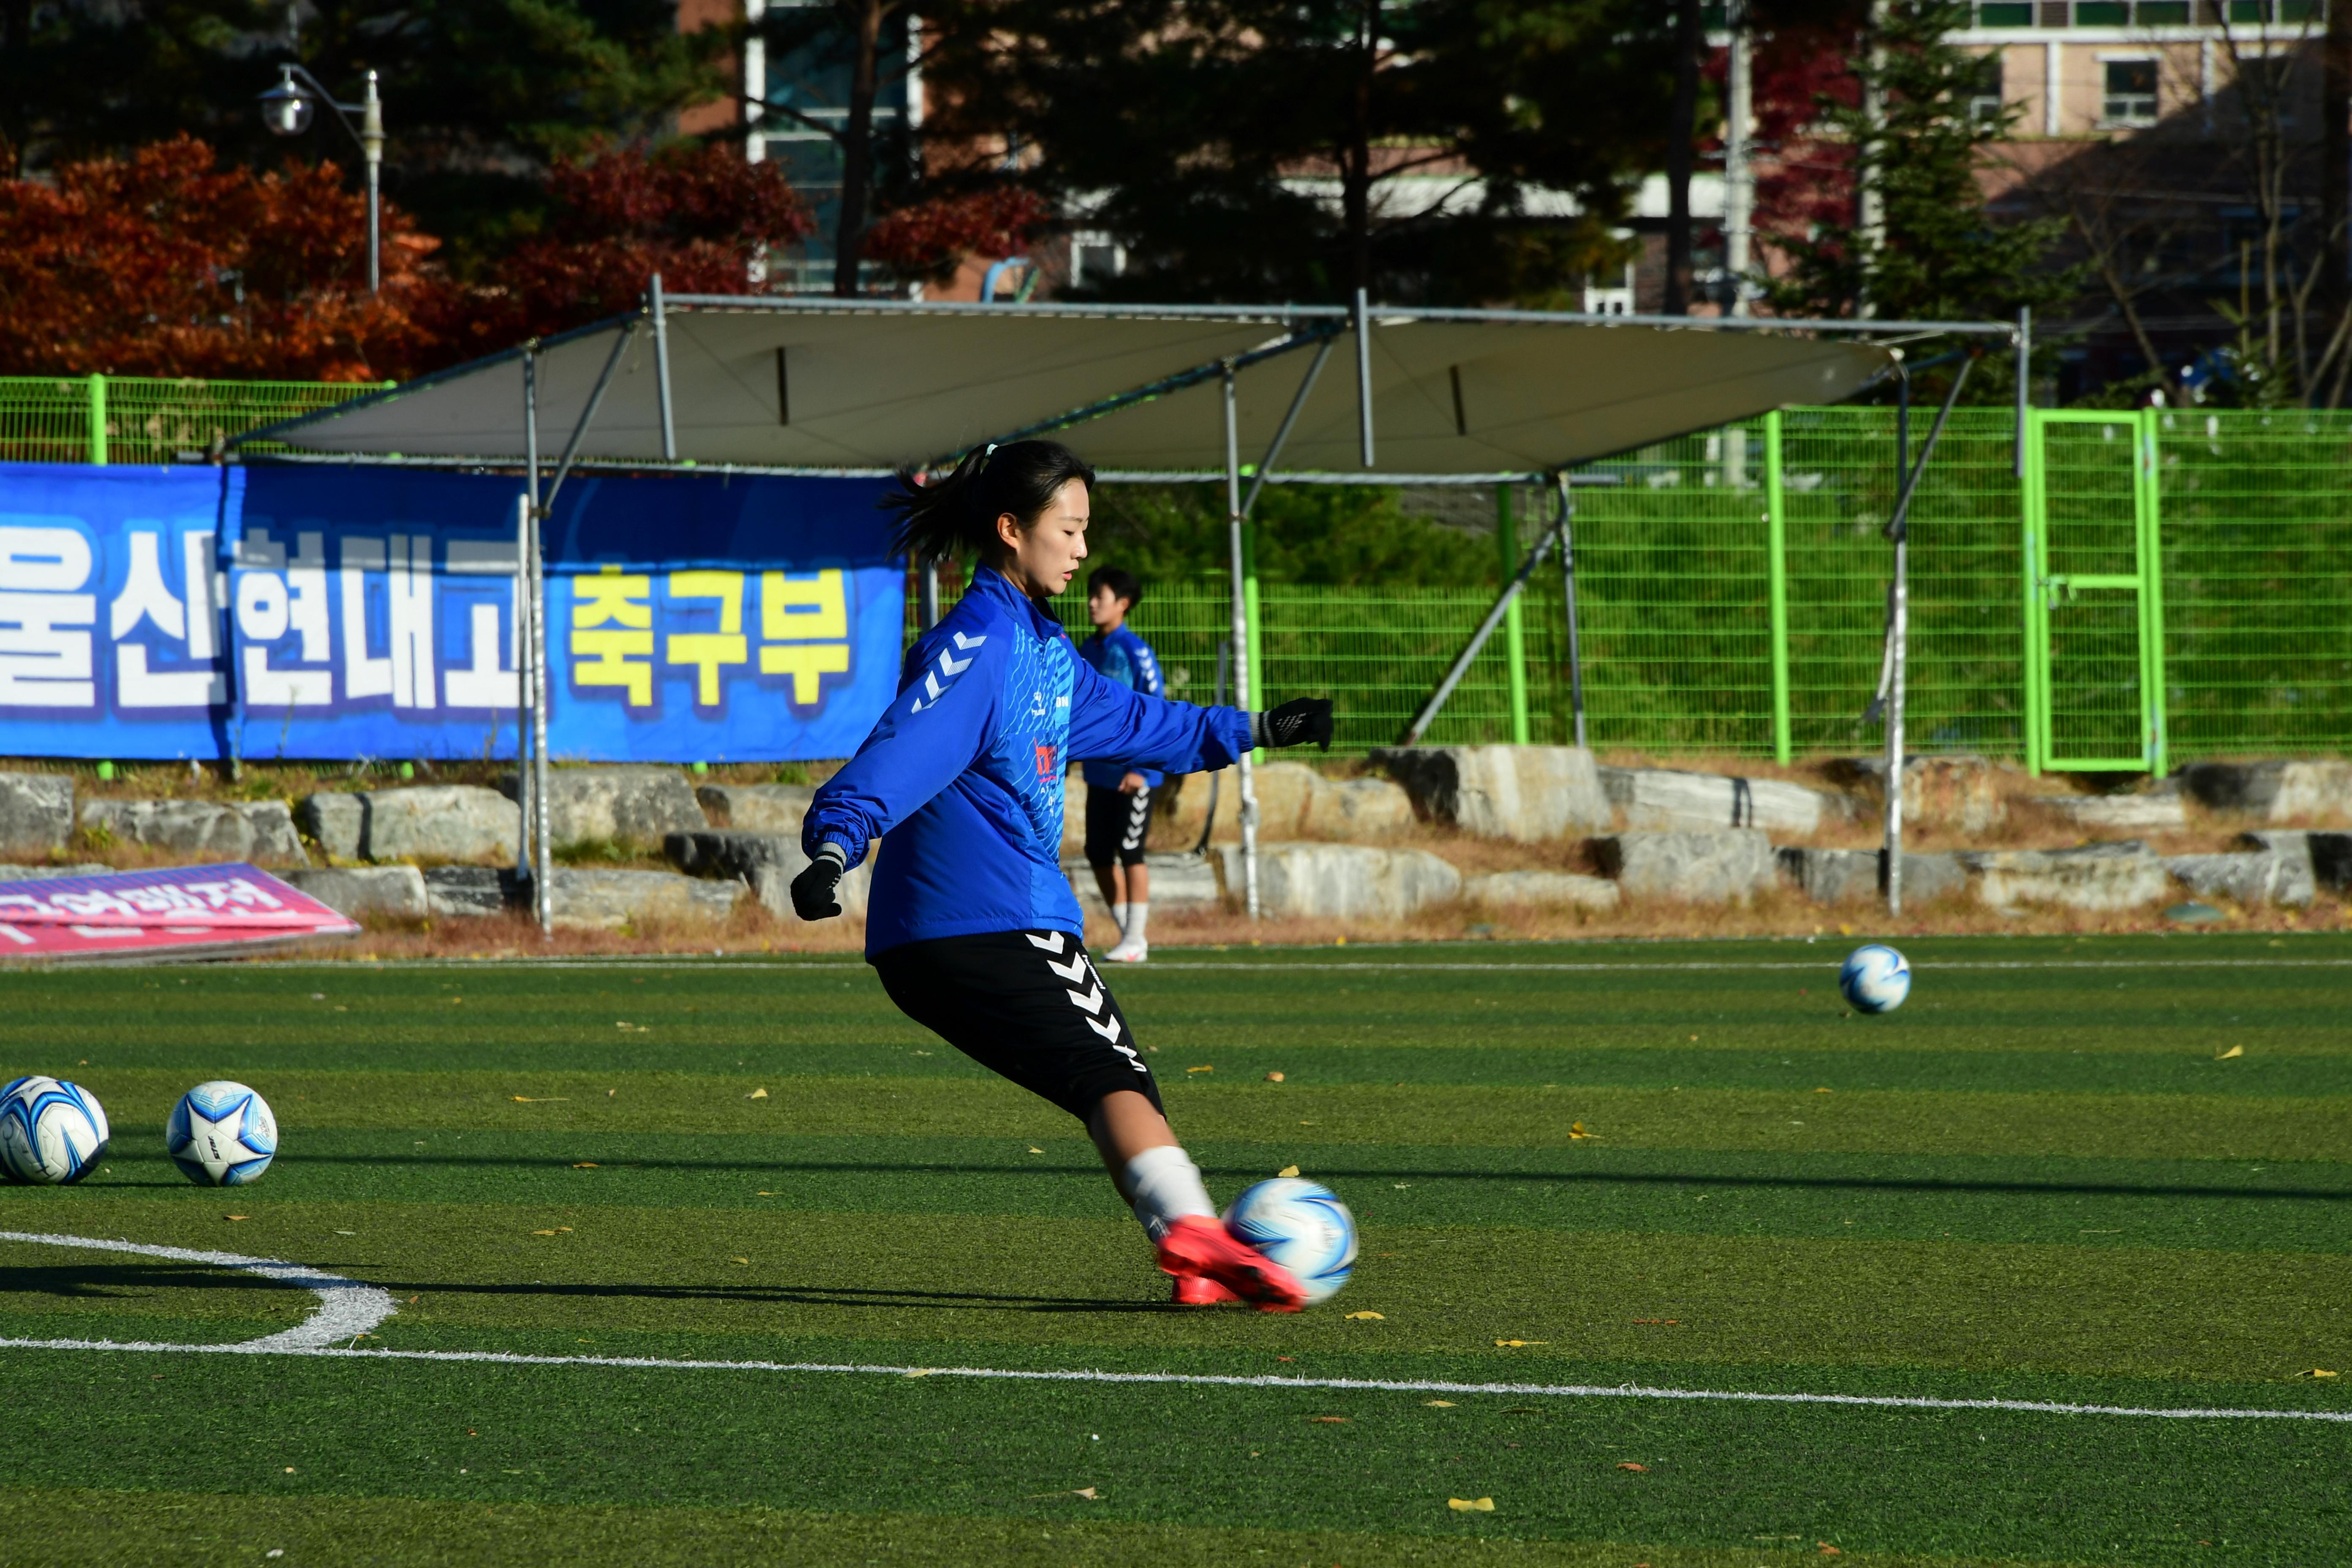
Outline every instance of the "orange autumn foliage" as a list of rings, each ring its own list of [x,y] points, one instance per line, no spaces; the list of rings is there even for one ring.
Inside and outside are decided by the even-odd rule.
[[[126,160],[99,158],[59,165],[52,181],[0,180],[0,374],[102,373],[123,374],[351,381],[381,379],[405,373],[428,345],[413,312],[428,285],[422,264],[437,245],[387,203],[383,214],[383,292],[372,298],[366,288],[364,203],[332,163],[267,173],[220,167],[208,145],[186,136],[144,147]]]

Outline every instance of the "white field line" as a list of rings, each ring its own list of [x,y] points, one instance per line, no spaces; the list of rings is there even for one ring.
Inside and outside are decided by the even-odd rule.
[[[1298,971],[1498,973],[1502,972],[1653,973],[1696,971],[1815,971],[1839,968],[1843,956],[1806,962],[1657,962],[1606,963],[1268,960],[1257,961],[1153,961],[1139,971],[1246,971],[1276,974]],[[697,965],[709,970],[782,972],[849,972],[866,969],[864,960],[717,961],[707,958],[654,959],[631,956],[608,959],[512,959],[471,961],[450,959],[374,961],[350,960],[256,963],[255,968],[318,970],[341,973],[402,970],[459,970],[481,973],[497,970],[671,969]],[[2189,969],[2323,969],[2352,967],[2352,959],[2189,959],[2167,956],[2138,960],[1937,961],[1927,972]]]
[[[299,1264],[234,1254],[63,1235],[0,1231],[0,1242],[16,1242],[132,1254],[243,1270],[277,1282],[316,1292],[321,1307],[301,1324],[264,1338],[225,1348],[252,1352],[275,1352],[304,1354],[371,1331],[397,1310],[390,1295],[381,1288]]]
[[[1598,1385],[1101,1372],[574,1355],[549,1355],[483,1351],[354,1350],[337,1347],[290,1348],[268,1341],[205,1345],[164,1342],[5,1338],[0,1348],[67,1351],[222,1354],[276,1353],[350,1361],[403,1361],[649,1370],[955,1378],[995,1381],[1276,1389],[1822,1405],[1927,1411],[1993,1411],[2057,1415],[2168,1419],[2275,1420],[2352,1424],[2352,1411],[2214,1407],[2147,1407],[1984,1398],[1977,1399]]]

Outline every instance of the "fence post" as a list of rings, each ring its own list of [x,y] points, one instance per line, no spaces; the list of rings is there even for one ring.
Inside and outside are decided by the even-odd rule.
[[[1519,597],[1515,595],[1506,611],[1505,632],[1512,743],[1525,745],[1531,741],[1522,605]],[[1507,481],[1496,486],[1496,519],[1498,542],[1506,583],[1518,571],[1519,561],[1516,530],[1514,487]]]
[[[94,373],[88,377],[89,461],[96,465],[109,464],[107,422],[106,376]]]
[[[1778,409],[1765,416],[1765,450],[1771,676],[1772,731],[1775,762],[1780,765],[1790,764],[1793,752],[1790,713],[1790,685],[1781,416]]]
[[[2039,776],[2042,771],[2042,738],[2047,702],[2042,665],[2044,639],[2040,568],[2040,534],[2044,513],[2042,431],[2033,410],[2025,410],[2023,477],[2021,499],[2021,527],[2023,707],[2025,766],[2029,776]]]
[[[2152,776],[2162,777],[2168,772],[2168,722],[2162,583],[2161,518],[2160,410],[2151,408],[2141,410],[2140,450],[2135,486],[2140,545],[2143,670],[2148,722],[2146,752]]]

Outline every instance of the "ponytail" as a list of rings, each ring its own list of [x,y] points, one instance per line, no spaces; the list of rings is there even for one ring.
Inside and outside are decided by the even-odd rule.
[[[1064,445],[1050,440],[1032,439],[972,449],[944,477],[925,485],[915,469],[900,470],[897,487],[878,504],[901,515],[893,531],[893,549],[924,563],[961,553],[985,559],[1002,547],[994,527],[1000,515],[1012,514],[1024,529],[1035,523],[1066,483],[1075,479],[1091,489],[1096,478],[1092,468]]]

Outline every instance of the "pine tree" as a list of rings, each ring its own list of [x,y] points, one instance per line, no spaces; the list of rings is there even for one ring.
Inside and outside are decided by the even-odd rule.
[[[1989,149],[2007,140],[2018,112],[2010,107],[1988,111],[1979,105],[1984,63],[1948,37],[1969,23],[1969,6],[1960,0],[1880,0],[1853,42],[1846,80],[1830,82],[1815,96],[1812,119],[1782,151],[1783,163],[1814,171],[1808,179],[1782,182],[1778,205],[1802,224],[1773,230],[1769,209],[1759,247],[1778,252],[1784,268],[1767,283],[1771,307],[1783,315],[1921,320],[2004,319],[2026,306],[2039,310],[2074,298],[2081,283],[2074,270],[2051,265],[2065,226],[2058,220],[2000,222],[1990,213],[1981,180]],[[1881,213],[1874,224],[1865,211],[1864,192],[1874,192]]]

